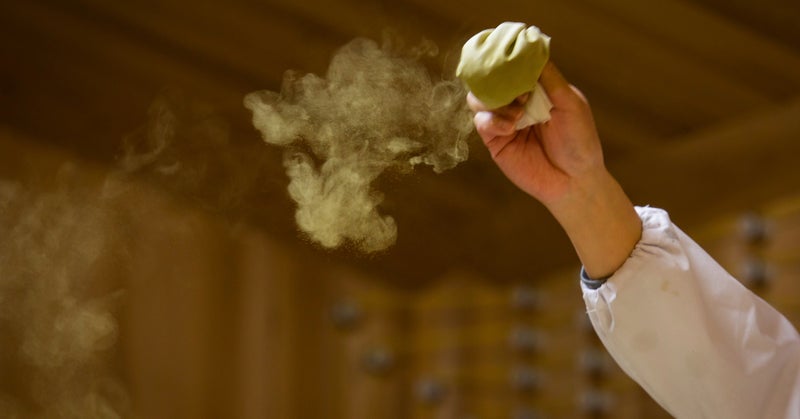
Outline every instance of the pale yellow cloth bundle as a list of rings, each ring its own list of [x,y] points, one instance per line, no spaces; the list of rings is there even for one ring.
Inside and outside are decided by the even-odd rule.
[[[526,104],[526,113],[518,125],[519,128],[549,120],[552,104],[543,89],[538,83],[538,79],[549,57],[549,49],[550,37],[543,33],[536,27],[517,22],[504,22],[495,28],[482,31],[470,38],[464,45],[456,74],[466,85],[469,90],[491,110],[507,105],[523,93],[532,92],[531,96]]]

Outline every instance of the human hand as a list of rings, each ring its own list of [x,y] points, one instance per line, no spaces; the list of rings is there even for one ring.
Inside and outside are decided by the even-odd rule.
[[[630,200],[605,167],[599,138],[588,102],[580,92],[566,81],[553,64],[548,62],[539,79],[553,105],[549,121],[518,130],[514,127],[522,115],[527,95],[517,98],[512,104],[493,110],[488,109],[473,95],[468,95],[469,106],[476,112],[474,119],[477,130],[498,166],[511,181],[544,204],[567,233],[589,276],[596,278],[604,277],[616,271],[628,257],[641,235],[641,222]]]
[[[540,82],[553,104],[550,121],[518,130],[514,127],[522,116],[529,94],[521,96],[509,105],[493,110],[487,109],[471,92],[467,98],[470,108],[476,112],[474,122],[477,130],[498,166],[512,182],[547,206],[555,205],[569,194],[571,190],[584,180],[605,173],[601,145],[589,105],[584,96],[564,79],[553,63],[548,62],[541,73]]]

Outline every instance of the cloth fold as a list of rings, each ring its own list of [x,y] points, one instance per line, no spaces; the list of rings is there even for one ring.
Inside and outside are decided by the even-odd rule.
[[[550,111],[553,106],[547,94],[541,84],[538,82],[525,106],[525,112],[522,117],[518,122],[516,126],[518,130],[529,126],[548,121],[550,120]]]

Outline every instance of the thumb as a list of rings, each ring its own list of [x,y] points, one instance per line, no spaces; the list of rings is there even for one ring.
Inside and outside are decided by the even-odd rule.
[[[543,69],[539,80],[541,84],[554,106],[558,108],[568,108],[577,103],[581,102],[585,102],[585,99],[579,91],[567,81],[552,61],[548,61]]]
[[[570,90],[570,85],[552,61],[548,61],[545,65],[540,76],[539,80],[541,84],[545,89],[549,96],[557,96],[561,92]]]

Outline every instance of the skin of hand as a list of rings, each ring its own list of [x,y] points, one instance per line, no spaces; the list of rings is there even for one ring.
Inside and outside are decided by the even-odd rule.
[[[509,105],[495,109],[487,109],[471,92],[467,98],[468,104],[475,113],[474,122],[478,133],[501,171],[518,187],[544,204],[565,230],[590,277],[597,278],[608,276],[617,270],[628,257],[641,236],[641,222],[631,202],[617,182],[606,169],[600,141],[588,102],[578,89],[568,83],[552,62],[547,62],[539,80],[553,104],[551,120],[516,131],[515,124],[522,116],[529,94],[522,95]]]

